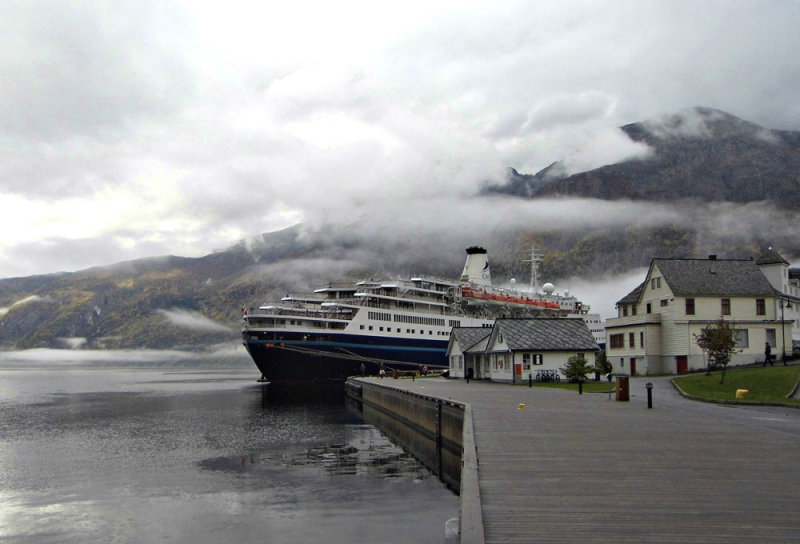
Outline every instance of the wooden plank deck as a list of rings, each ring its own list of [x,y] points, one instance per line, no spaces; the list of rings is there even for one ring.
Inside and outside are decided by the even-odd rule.
[[[380,380],[384,384],[470,404],[473,418],[485,539],[489,543],[589,542],[594,543],[780,543],[800,541],[800,410],[786,408],[722,406],[683,400],[665,379],[654,380],[654,409],[647,409],[643,378],[631,380],[631,402],[618,402],[603,394],[584,394],[473,381],[431,379],[423,380]]]

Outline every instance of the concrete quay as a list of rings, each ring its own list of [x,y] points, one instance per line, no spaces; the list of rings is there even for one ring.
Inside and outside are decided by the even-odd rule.
[[[473,528],[464,541],[496,543],[586,542],[591,543],[775,543],[800,542],[800,410],[780,407],[715,405],[683,399],[666,378],[635,378],[630,381],[631,401],[619,402],[607,394],[579,394],[562,390],[438,378],[413,380],[365,378],[360,380],[467,405],[472,417],[477,464],[477,490],[462,489],[462,509],[466,493],[479,496],[477,519],[461,519],[462,526]],[[652,410],[647,408],[645,382],[654,382]],[[464,470],[471,470],[465,459]]]

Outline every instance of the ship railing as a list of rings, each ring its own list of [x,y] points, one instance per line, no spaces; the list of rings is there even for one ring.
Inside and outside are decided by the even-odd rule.
[[[449,287],[453,287],[457,286],[461,283],[451,278],[446,278],[438,276],[426,274],[420,274],[418,275],[412,275],[412,282],[422,282],[433,283]]]

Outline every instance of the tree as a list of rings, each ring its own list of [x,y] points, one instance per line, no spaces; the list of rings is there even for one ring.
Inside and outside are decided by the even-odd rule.
[[[724,383],[725,373],[729,362],[736,346],[735,330],[731,324],[722,318],[720,318],[715,325],[711,325],[703,329],[700,335],[694,335],[696,343],[707,355],[709,362],[713,361],[713,365],[721,365],[723,369],[722,377],[720,383]]]
[[[586,374],[594,370],[592,366],[588,364],[583,354],[577,354],[569,358],[564,366],[559,369],[565,375],[568,380],[573,381],[582,381],[586,379]]]
[[[599,380],[601,373],[605,374],[611,372],[612,368],[610,364],[607,359],[607,355],[605,350],[602,350],[596,353],[595,362],[595,366],[594,371],[596,375],[596,379]]]

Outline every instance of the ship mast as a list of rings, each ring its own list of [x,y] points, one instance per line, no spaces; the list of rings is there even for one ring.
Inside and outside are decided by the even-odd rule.
[[[529,288],[529,292],[534,295],[538,293],[539,289],[538,278],[539,263],[543,260],[544,254],[536,250],[532,244],[530,252],[530,255],[528,259],[523,259],[522,262],[531,263],[531,276]]]

